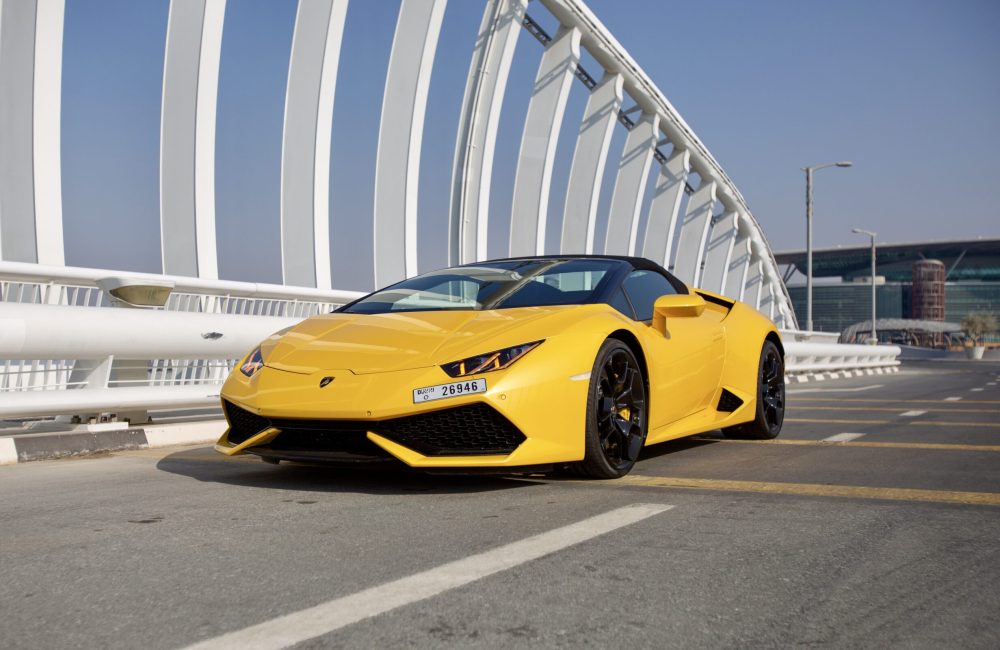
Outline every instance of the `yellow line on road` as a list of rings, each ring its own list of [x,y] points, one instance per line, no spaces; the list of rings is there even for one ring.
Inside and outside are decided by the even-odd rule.
[[[791,418],[785,418],[783,422],[790,423],[846,424],[895,424],[917,426],[938,426],[961,427],[1000,428],[1000,422],[967,422],[945,421],[901,420],[827,419]]]
[[[834,410],[839,411],[898,412],[904,409],[901,407],[891,408],[885,407],[863,406],[802,406],[797,404],[789,407],[797,411],[802,410],[817,410],[821,411]],[[928,412],[957,413],[985,413],[1000,414],[1000,409],[979,409],[949,408],[927,408],[923,409]]]
[[[820,423],[843,424],[889,424],[891,420],[864,420],[842,419],[818,419],[796,418],[785,418],[783,422],[798,423]],[[796,407],[791,407],[789,408],[793,409]]]
[[[1000,404],[1000,400],[966,400],[956,401],[928,399],[897,399],[885,398],[881,399],[863,398],[832,398],[800,397],[790,394],[789,401],[814,402],[836,402],[840,403],[845,402],[888,404],[899,403],[907,403],[928,404],[932,403],[955,404]]]
[[[945,443],[917,443],[895,442],[851,441],[836,442],[832,441],[781,438],[772,440],[747,440],[705,437],[697,437],[692,439],[699,441],[747,444],[810,446],[851,447],[904,449],[926,450],[1000,452],[1000,445],[951,444]]]
[[[600,484],[609,486],[665,488],[676,488],[809,496],[943,503],[995,506],[1000,506],[1000,493],[970,492],[835,485],[742,481],[633,475]]]
[[[911,420],[906,423],[912,426],[942,426],[965,427],[1000,428],[1000,423],[996,422],[958,422]]]

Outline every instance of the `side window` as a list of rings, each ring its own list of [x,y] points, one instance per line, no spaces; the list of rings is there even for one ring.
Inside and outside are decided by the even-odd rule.
[[[661,296],[671,294],[676,294],[677,290],[671,285],[665,277],[654,271],[646,271],[642,270],[631,273],[623,283],[623,287],[636,311],[636,320],[645,321],[652,320],[655,300]]]
[[[612,298],[609,302],[610,306],[629,318],[635,319],[635,313],[631,305],[625,295],[622,289],[618,289]]]

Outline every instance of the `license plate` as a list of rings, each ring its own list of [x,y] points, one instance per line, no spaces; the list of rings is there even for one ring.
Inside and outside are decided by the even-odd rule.
[[[415,389],[413,391],[413,399],[414,403],[419,403],[470,394],[483,393],[487,390],[486,379],[476,379],[467,381],[444,384]]]

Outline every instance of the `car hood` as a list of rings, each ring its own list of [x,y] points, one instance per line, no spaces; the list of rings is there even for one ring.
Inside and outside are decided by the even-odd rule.
[[[507,346],[544,338],[545,327],[538,327],[547,318],[574,308],[570,305],[481,311],[434,311],[370,314],[332,313],[309,318],[281,336],[268,339],[262,346],[266,365],[276,369],[299,373],[311,373],[323,370],[349,370],[357,374],[364,374],[429,367]],[[517,338],[519,334],[529,337],[523,341]]]

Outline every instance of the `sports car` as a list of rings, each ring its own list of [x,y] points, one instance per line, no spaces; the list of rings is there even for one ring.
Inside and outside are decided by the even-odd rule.
[[[559,468],[592,478],[616,478],[630,472],[644,446],[717,429],[736,437],[773,438],[781,431],[784,409],[783,345],[774,324],[750,306],[707,291],[690,288],[660,266],[644,258],[601,256],[548,256],[497,260],[437,270],[407,279],[269,337],[239,363],[220,391],[228,428],[215,447],[226,455],[250,453],[274,464],[282,460],[348,463],[396,462],[430,471],[515,473]]]

